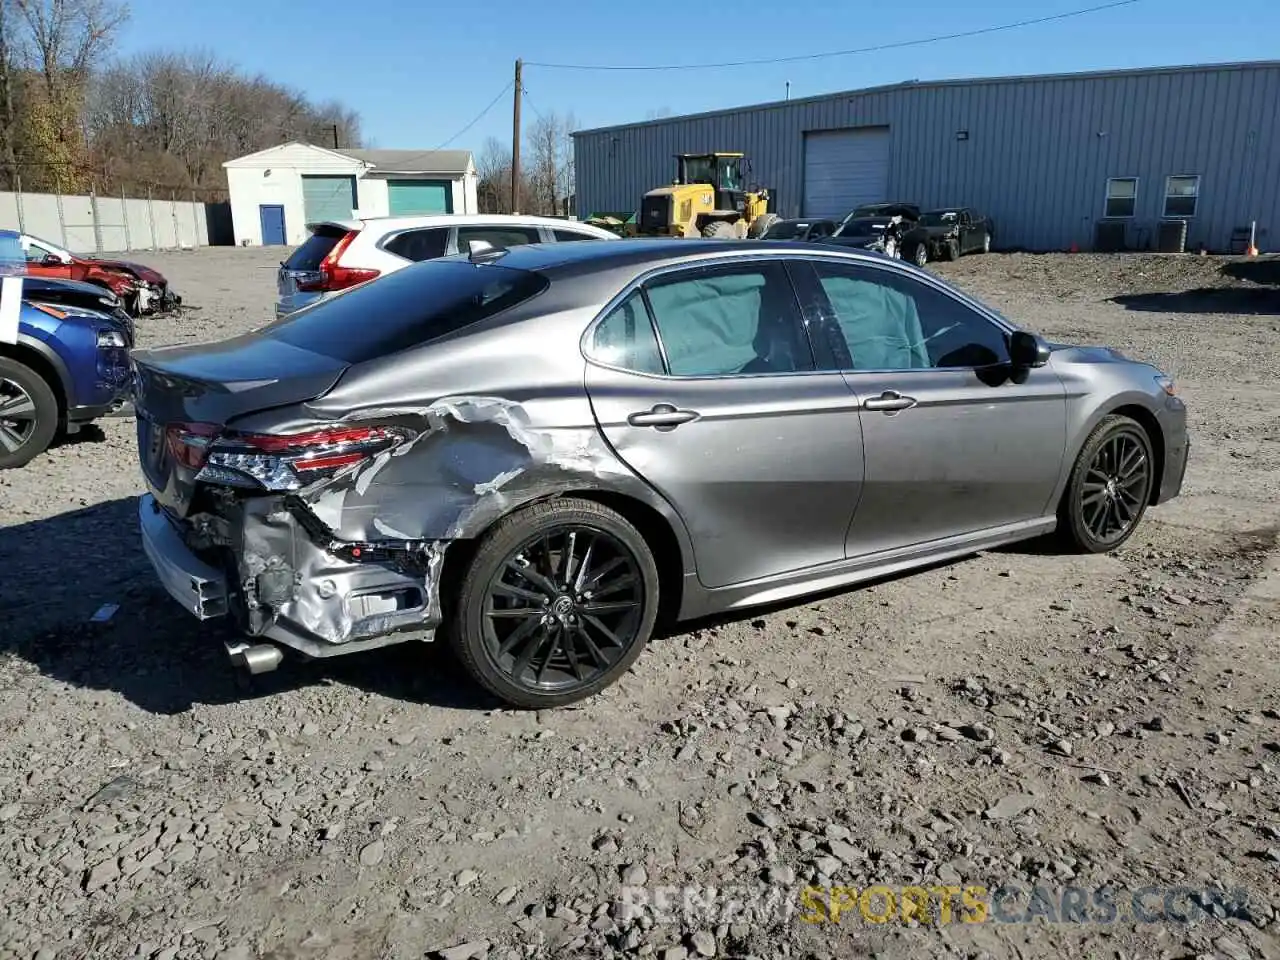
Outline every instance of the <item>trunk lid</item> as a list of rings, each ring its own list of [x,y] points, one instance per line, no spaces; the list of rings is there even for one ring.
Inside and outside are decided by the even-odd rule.
[[[223,427],[244,416],[272,408],[306,402],[324,394],[338,381],[348,364],[255,332],[216,343],[138,351],[133,352],[139,460],[145,479],[156,499],[171,512],[183,517],[189,509],[199,468],[187,465],[176,454],[170,439],[183,423]]]

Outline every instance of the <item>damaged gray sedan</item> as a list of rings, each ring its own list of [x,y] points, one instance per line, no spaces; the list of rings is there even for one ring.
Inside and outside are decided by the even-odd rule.
[[[149,488],[139,507],[144,547],[168,592],[196,618],[234,617],[246,639],[228,645],[234,659],[255,672],[275,668],[287,649],[318,658],[445,636],[476,681],[507,702],[521,707],[552,707],[592,695],[628,671],[660,619],[678,620],[794,598],[1058,530],[1071,548],[1096,552],[1114,549],[1132,535],[1147,507],[1178,495],[1188,455],[1184,408],[1165,374],[1107,349],[1047,344],[933,276],[871,253],[770,242],[636,240],[529,246],[426,262],[336,296],[246,335],[215,343],[134,352],[139,455]]]

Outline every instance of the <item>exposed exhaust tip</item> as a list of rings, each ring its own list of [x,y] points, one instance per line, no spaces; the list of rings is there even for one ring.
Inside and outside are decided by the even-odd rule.
[[[228,655],[235,666],[245,669],[251,674],[257,675],[275,670],[284,659],[284,653],[277,647],[270,644],[250,644],[245,642],[225,643]]]

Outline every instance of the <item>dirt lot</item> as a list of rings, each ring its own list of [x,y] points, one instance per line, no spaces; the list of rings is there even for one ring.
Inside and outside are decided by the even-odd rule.
[[[159,591],[136,541],[133,421],[118,419],[0,480],[0,958],[336,958],[613,956],[694,957],[1280,957],[1280,552],[1280,261],[1203,258],[986,255],[937,268],[1023,323],[1059,339],[1109,343],[1176,374],[1192,413],[1194,448],[1183,497],[1152,512],[1137,537],[1113,557],[1059,557],[1033,543],[807,603],[712,623],[654,642],[625,681],[580,708],[542,714],[508,713],[481,698],[441,649],[402,648],[242,681],[226,666],[219,629],[194,623]],[[195,307],[180,318],[142,321],[143,344],[201,340],[244,330],[269,315],[275,260],[268,250],[222,250],[147,256]],[[927,916],[903,922],[904,886],[1009,888],[1013,895],[985,918],[935,892]],[[626,911],[661,886],[693,886],[701,899],[672,910]],[[830,891],[801,900],[807,885],[843,888],[841,922],[811,922]],[[859,891],[880,885],[894,893],[892,919],[882,891],[855,907]],[[102,603],[121,605],[108,625],[87,622]],[[756,910],[734,914],[727,892]]]

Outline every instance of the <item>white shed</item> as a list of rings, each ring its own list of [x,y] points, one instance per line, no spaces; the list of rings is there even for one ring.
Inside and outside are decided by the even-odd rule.
[[[298,142],[291,142],[225,162],[236,244],[297,246],[307,239],[306,223],[319,220],[434,213],[477,214],[477,174],[471,152],[462,150],[421,151],[411,150],[336,150]]]

